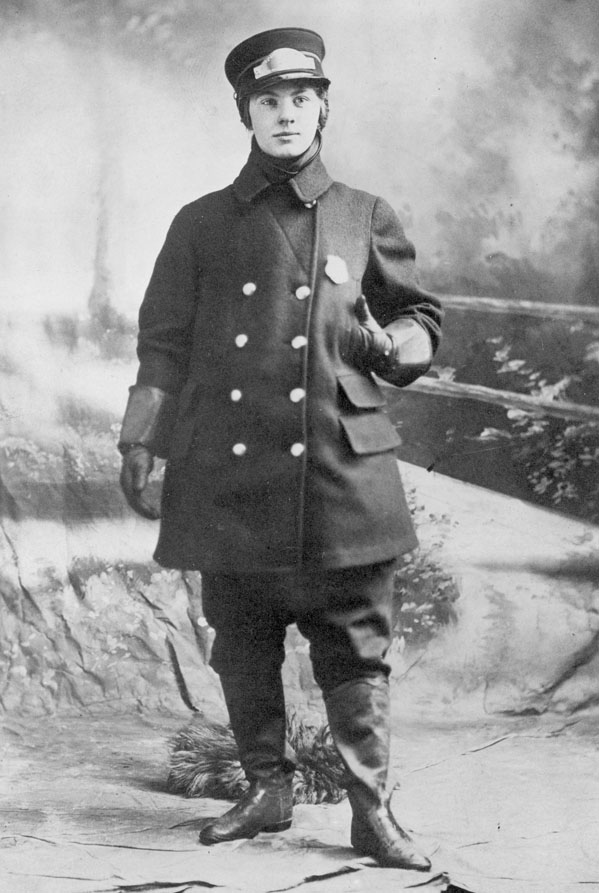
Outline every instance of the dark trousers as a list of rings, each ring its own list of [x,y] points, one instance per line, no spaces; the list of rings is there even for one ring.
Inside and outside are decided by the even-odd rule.
[[[388,677],[389,669],[385,656],[391,641],[394,560],[372,565],[315,572],[307,572],[232,575],[207,573],[203,575],[203,605],[206,619],[216,632],[210,665],[221,676],[237,676],[264,682],[278,678],[285,655],[284,644],[287,626],[294,622],[310,644],[310,654],[315,678],[325,696],[342,684],[367,677]]]

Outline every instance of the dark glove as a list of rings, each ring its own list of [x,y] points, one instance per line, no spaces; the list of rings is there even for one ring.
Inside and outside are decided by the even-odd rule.
[[[120,484],[129,506],[138,514],[149,520],[157,520],[160,516],[158,509],[150,503],[144,495],[144,491],[148,483],[149,476],[153,468],[154,460],[151,452],[141,444],[134,444],[124,449],[120,479]]]
[[[129,397],[122,425],[119,446],[142,445],[147,446],[152,455],[167,458],[170,438],[174,427],[177,401],[174,396],[156,387],[141,385],[135,385],[129,389]]]
[[[355,314],[359,325],[353,329],[350,342],[350,351],[355,362],[367,370],[382,376],[389,374],[399,363],[399,352],[392,337],[380,326],[371,313],[364,295],[360,295],[355,302]]]

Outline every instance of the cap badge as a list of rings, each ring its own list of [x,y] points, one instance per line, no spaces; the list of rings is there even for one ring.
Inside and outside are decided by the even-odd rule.
[[[274,51],[268,56],[257,66],[252,69],[256,80],[282,71],[316,69],[315,57],[291,48],[281,48]]]
[[[333,283],[337,284],[343,284],[349,280],[348,268],[344,259],[335,255],[328,255],[325,267],[325,273]]]

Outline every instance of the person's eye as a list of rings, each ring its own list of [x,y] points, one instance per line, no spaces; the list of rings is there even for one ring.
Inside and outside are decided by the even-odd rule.
[[[277,102],[272,98],[265,97],[265,98],[261,100],[261,104],[269,106],[274,106]]]
[[[301,95],[294,98],[297,105],[301,105],[310,102],[309,97],[304,95]]]

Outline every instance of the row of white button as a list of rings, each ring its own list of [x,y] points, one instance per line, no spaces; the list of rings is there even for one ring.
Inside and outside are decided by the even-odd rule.
[[[307,345],[307,338],[302,335],[296,335],[291,342],[291,346],[295,349],[299,349]],[[235,337],[234,341],[235,345],[239,348],[246,346],[249,340],[248,334],[240,333]]]
[[[294,403],[299,403],[305,398],[306,394],[305,389],[297,387],[293,389],[289,394],[290,401]],[[238,402],[242,400],[243,394],[240,389],[233,389],[230,393],[230,398],[232,402]]]
[[[305,449],[304,444],[298,442],[293,444],[292,444],[289,450],[293,457],[300,457],[304,453]],[[247,445],[243,443],[237,443],[232,446],[232,451],[235,456],[240,458],[246,454],[247,450]]]
[[[295,295],[298,300],[304,300],[311,295],[311,288],[305,284],[296,288]],[[257,285],[253,282],[247,282],[242,287],[242,292],[244,295],[249,297],[254,295],[257,290]]]
[[[301,402],[306,396],[305,390],[301,388],[294,388],[289,395],[289,399],[295,403]],[[296,288],[295,295],[298,300],[305,300],[310,296],[311,290],[309,286],[305,285]],[[301,349],[307,345],[307,338],[302,335],[296,335],[291,342],[292,349]],[[254,295],[258,289],[254,282],[246,282],[242,288],[242,293],[248,297]],[[291,445],[290,452],[293,457],[300,457],[304,452],[305,448],[304,444],[298,442]],[[243,457],[247,451],[247,445],[243,443],[237,443],[232,448],[233,454],[237,457]],[[241,333],[235,337],[235,345],[240,349],[248,343],[248,337],[246,333]],[[230,398],[232,402],[240,402],[243,396],[242,391],[238,389],[231,390]]]

